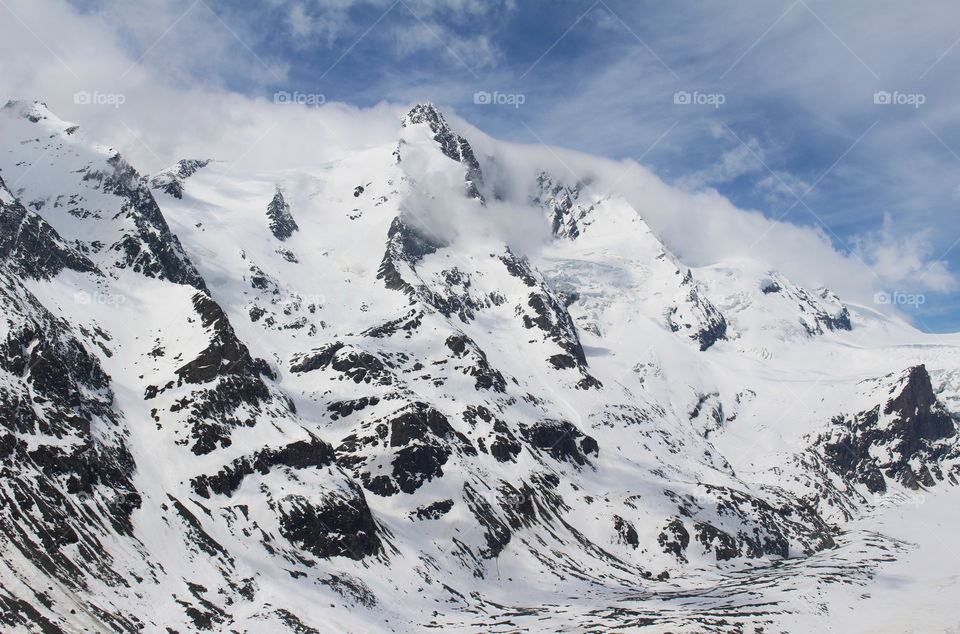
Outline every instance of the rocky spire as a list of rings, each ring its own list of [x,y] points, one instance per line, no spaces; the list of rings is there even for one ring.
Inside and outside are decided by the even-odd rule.
[[[267,215],[270,221],[270,230],[277,239],[282,241],[288,239],[293,233],[299,229],[297,224],[290,213],[290,206],[285,200],[281,191],[278,187],[274,196],[267,208]]]
[[[470,144],[465,138],[457,134],[450,126],[441,112],[431,103],[422,103],[413,107],[402,120],[403,127],[420,124],[426,124],[433,134],[433,138],[438,144],[444,155],[464,165],[466,169],[467,193],[472,197],[483,200],[478,188],[483,182],[481,169]]]

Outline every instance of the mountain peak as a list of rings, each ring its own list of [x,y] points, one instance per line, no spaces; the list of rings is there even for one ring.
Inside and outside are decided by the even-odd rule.
[[[416,103],[401,120],[402,127],[422,123],[428,123],[432,129],[435,127],[441,127],[449,130],[449,126],[441,111],[431,102]]]
[[[482,201],[483,197],[479,190],[483,180],[481,168],[468,141],[453,130],[439,109],[429,101],[415,105],[401,120],[401,127],[406,128],[414,125],[423,124],[428,126],[434,140],[439,146],[444,155],[466,166],[467,194]]]
[[[6,102],[0,111],[15,118],[25,119],[31,123],[43,123],[54,132],[61,132],[71,135],[80,127],[61,119],[51,111],[45,102],[37,100],[18,100],[14,99]]]
[[[644,619],[671,631],[756,629],[804,631],[797,607],[833,592],[866,593],[873,568],[894,561],[901,549],[872,530],[874,509],[866,493],[915,491],[930,496],[960,475],[958,336],[927,337],[852,313],[860,333],[846,333],[849,315],[834,293],[797,286],[757,255],[690,267],[638,213],[665,200],[654,187],[648,198],[616,190],[617,166],[580,156],[567,171],[551,150],[500,143],[427,102],[389,116],[389,140],[312,168],[224,166],[186,158],[149,177],[84,135],[69,138],[43,104],[15,102],[0,111],[0,524],[0,630],[59,631],[273,631],[482,629],[509,620],[513,629],[621,631]],[[463,196],[481,174],[469,144],[451,126],[482,140],[488,207]],[[345,121],[347,132],[370,120]]]
[[[11,99],[3,106],[3,110],[10,111],[23,118],[26,118],[34,122],[50,117],[52,114],[45,102],[37,100],[33,101]]]
[[[290,205],[285,199],[279,186],[275,189],[275,194],[267,208],[267,215],[270,221],[270,230],[277,239],[282,241],[291,237],[294,232],[300,230],[290,211]]]

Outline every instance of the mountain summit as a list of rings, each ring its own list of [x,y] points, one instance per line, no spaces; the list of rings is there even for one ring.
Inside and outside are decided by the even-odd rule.
[[[416,105],[398,122],[396,139],[313,170],[241,173],[216,160],[188,160],[148,177],[38,104],[12,103],[0,110],[0,535],[0,624],[13,631],[220,631],[625,630],[648,625],[662,631],[795,631],[819,626],[820,609],[857,601],[906,548],[870,523],[898,495],[944,490],[960,479],[958,336],[927,336],[818,287],[809,289],[749,257],[694,267],[672,252],[595,161],[561,172],[550,152],[474,138],[478,153],[433,104]]]
[[[463,164],[466,170],[467,189],[469,196],[483,200],[478,188],[483,184],[482,172],[480,166],[468,141],[453,130],[439,110],[431,103],[417,104],[403,117],[401,124],[403,128],[421,125],[426,126],[431,134],[433,139],[439,146],[444,155]]]

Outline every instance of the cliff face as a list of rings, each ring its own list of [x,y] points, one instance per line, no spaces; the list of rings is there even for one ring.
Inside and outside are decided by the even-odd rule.
[[[886,493],[888,479],[912,490],[935,485],[946,478],[956,484],[958,472],[956,468],[944,470],[941,466],[944,462],[956,460],[958,454],[956,444],[957,420],[935,396],[927,369],[922,365],[909,368],[889,388],[890,398],[869,410],[860,412],[851,417],[839,417],[834,420],[835,429],[821,440],[823,453],[834,470],[855,482],[864,484],[871,493]]]
[[[947,407],[960,393],[949,369],[958,346],[927,341],[923,347],[873,345],[866,322],[830,291],[805,289],[761,263],[725,263],[695,269],[682,263],[617,192],[593,191],[599,169],[561,179],[531,153],[529,169],[498,173],[511,146],[479,153],[433,105],[417,105],[397,125],[397,143],[360,151],[316,173],[231,174],[215,161],[185,161],[148,179],[113,152],[100,149],[40,104],[13,103],[0,113],[0,624],[16,631],[419,631],[427,627],[485,631],[505,622],[512,628],[708,631],[785,627],[797,596],[812,602],[839,580],[857,591],[897,549],[877,534],[851,541],[848,522],[870,508],[869,493],[940,486],[957,480],[956,418]]]

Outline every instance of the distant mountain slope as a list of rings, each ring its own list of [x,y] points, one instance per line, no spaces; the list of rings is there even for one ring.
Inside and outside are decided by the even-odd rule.
[[[477,151],[433,104],[419,104],[397,123],[396,142],[359,151],[318,171],[243,174],[216,160],[185,160],[158,175],[141,175],[115,151],[98,147],[39,103],[11,102],[0,111],[0,462],[0,624],[28,631],[421,631],[424,627],[492,631],[658,627],[666,631],[784,631],[821,618],[811,606],[832,593],[857,593],[906,546],[853,525],[891,494],[954,486],[958,478],[959,336],[935,337],[849,304],[828,289],[805,289],[764,263],[746,259],[690,268],[666,247],[625,197],[531,160],[529,182],[505,188],[498,178],[503,156]]]

